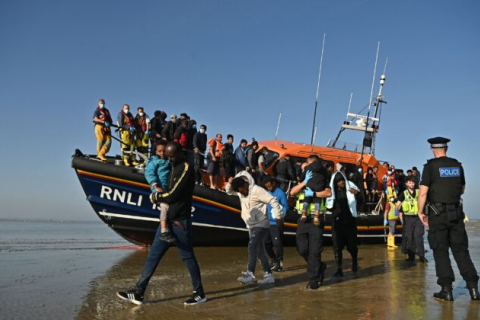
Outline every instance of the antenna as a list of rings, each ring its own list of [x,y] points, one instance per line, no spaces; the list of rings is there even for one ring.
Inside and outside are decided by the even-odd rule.
[[[348,121],[348,115],[350,112],[352,99],[353,97],[353,92],[351,92],[351,93],[348,106],[347,119]]]
[[[277,140],[279,130],[282,114],[281,112],[279,115],[279,117],[277,127],[275,136],[275,140]]]
[[[360,163],[362,162],[365,148],[366,143],[371,149],[372,145],[372,140],[373,132],[368,132],[368,128],[370,115],[371,106],[373,102],[373,93],[374,83],[376,75],[376,71],[378,60],[379,51],[380,45],[380,40],[377,45],[377,50],[374,68],[374,71],[372,83],[370,97],[369,106],[366,120],[365,129],[365,133],[362,145],[362,150],[360,159]]]
[[[314,137],[316,129],[316,118],[318,101],[320,82],[321,78],[321,74],[323,62],[325,43],[326,34],[324,33],[322,45],[321,60],[320,59],[319,73],[317,85],[316,97],[314,113],[313,119],[312,134],[311,141],[312,147],[314,142]]]
[[[314,131],[313,137],[311,145],[311,151],[313,151],[314,143],[317,131],[317,126],[315,126]]]

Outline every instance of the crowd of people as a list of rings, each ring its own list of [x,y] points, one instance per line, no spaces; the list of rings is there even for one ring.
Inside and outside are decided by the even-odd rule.
[[[160,210],[160,224],[141,276],[134,290],[116,293],[120,298],[138,304],[143,304],[143,294],[152,275],[166,251],[175,243],[192,279],[194,290],[192,297],[184,303],[188,305],[201,303],[206,301],[198,264],[193,251],[191,235],[191,210],[194,184],[203,184],[203,173],[205,166],[209,179],[209,188],[221,189],[217,182],[222,175],[226,181],[225,192],[239,197],[241,206],[241,216],[249,230],[248,257],[247,269],[237,280],[244,284],[270,284],[275,282],[273,272],[281,272],[283,268],[283,227],[285,217],[290,205],[287,198],[295,197],[294,209],[298,212],[296,239],[297,251],[307,262],[308,289],[317,289],[322,285],[327,265],[322,260],[325,212],[330,213],[334,257],[336,262],[335,277],[343,277],[343,249],[347,249],[352,259],[351,272],[358,272],[357,216],[372,211],[378,214],[384,209],[384,225],[389,226],[388,247],[396,249],[394,237],[397,222],[404,224],[402,251],[408,255],[407,261],[413,262],[418,255],[420,262],[426,263],[423,241],[425,218],[423,212],[427,190],[419,188],[420,174],[416,167],[404,172],[385,162],[386,175],[379,178],[379,167],[368,167],[365,173],[362,167],[349,168],[347,164],[326,162],[313,154],[304,159],[292,159],[288,154],[278,160],[276,154],[265,147],[260,148],[256,140],[249,143],[243,138],[235,149],[233,135],[227,135],[227,142],[223,143],[221,133],[208,140],[206,134],[207,126],[202,124],[197,132],[196,122],[183,112],[178,119],[174,114],[166,121],[166,112],[156,111],[151,121],[142,107],[138,107],[136,117],[131,116],[129,105],[125,104],[117,117],[117,125],[112,125],[112,118],[105,106],[105,101],[100,98],[94,117],[98,158],[104,162],[111,143],[111,127],[117,127],[121,136],[123,162],[127,166],[144,164],[146,178],[151,187],[150,201]],[[477,276],[467,276],[469,288],[473,300],[478,300]],[[451,287],[447,284],[434,296],[444,300],[452,300]],[[258,259],[264,272],[262,279],[255,281],[255,271]],[[451,175],[462,170],[449,167],[446,174]],[[134,157],[133,148],[142,155],[139,160]],[[429,175],[422,184],[431,183],[432,179]],[[149,144],[154,147],[148,160]],[[459,207],[454,205],[456,222]],[[434,248],[434,258],[440,252],[438,248]],[[473,273],[474,268],[468,264],[468,272]],[[467,269],[467,257],[462,268]]]

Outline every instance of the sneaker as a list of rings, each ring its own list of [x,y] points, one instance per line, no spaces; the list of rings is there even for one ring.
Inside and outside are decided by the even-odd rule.
[[[165,230],[167,231],[161,232],[159,239],[160,237],[160,240],[170,243],[172,243],[176,241],[176,239],[171,233],[169,229]]]
[[[185,301],[184,304],[185,305],[194,305],[206,302],[207,300],[204,293],[202,292],[198,292],[194,291],[191,298]]]
[[[138,305],[142,305],[143,303],[144,298],[143,294],[142,294],[135,290],[130,290],[123,292],[124,291],[120,291],[116,293],[118,297],[124,300],[132,303]]]
[[[272,269],[274,271],[278,272],[282,272],[283,270],[283,262],[282,260],[278,260],[276,264],[276,266],[274,270]]]
[[[246,285],[252,284],[255,283],[255,278],[254,274],[250,271],[245,271],[247,272],[242,272],[241,276],[237,278],[238,281]]]
[[[320,286],[320,283],[319,282],[314,280],[310,280],[307,284],[306,288],[309,289],[313,290],[317,290]]]
[[[264,275],[263,279],[257,281],[259,282],[256,283],[261,284],[270,284],[275,282],[275,280],[272,273],[270,272],[265,272]]]

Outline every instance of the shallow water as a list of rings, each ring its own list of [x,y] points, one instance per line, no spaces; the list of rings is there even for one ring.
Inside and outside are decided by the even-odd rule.
[[[335,270],[331,247],[324,248],[323,259],[328,265],[324,286],[314,292],[306,289],[305,262],[299,257],[294,248],[285,248],[285,272],[275,274],[276,284],[263,287],[243,286],[235,280],[245,268],[247,261],[247,248],[195,248],[201,269],[204,285],[209,301],[202,305],[186,307],[182,303],[191,293],[191,283],[186,269],[173,248],[168,252],[151,281],[145,297],[146,305],[136,306],[122,301],[115,296],[115,291],[132,288],[138,278],[148,251],[131,246],[101,223],[37,223],[2,222],[0,229],[0,247],[2,276],[0,282],[0,318],[11,319],[53,318],[106,319],[224,319],[459,319],[479,319],[480,303],[471,301],[463,281],[454,265],[457,280],[454,284],[455,303],[440,302],[433,299],[431,294],[438,289],[431,250],[427,251],[428,265],[407,263],[399,250],[388,250],[382,245],[363,245],[358,248],[360,269],[355,277],[350,271],[350,260],[345,252],[345,275],[341,280],[331,277]],[[471,254],[478,271],[480,267],[480,222],[469,222],[468,227]],[[256,275],[261,278],[261,269],[258,263]]]

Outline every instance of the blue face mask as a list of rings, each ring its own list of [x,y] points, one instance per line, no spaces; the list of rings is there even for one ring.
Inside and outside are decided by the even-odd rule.
[[[102,110],[104,108],[104,104],[100,104],[99,106]]]
[[[191,126],[193,127],[191,128],[196,129],[196,125],[195,124]]]

